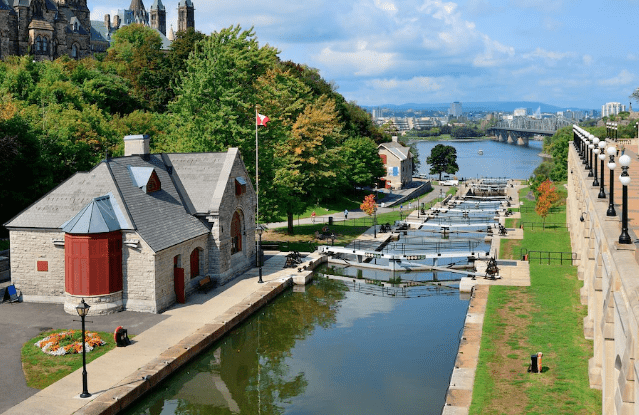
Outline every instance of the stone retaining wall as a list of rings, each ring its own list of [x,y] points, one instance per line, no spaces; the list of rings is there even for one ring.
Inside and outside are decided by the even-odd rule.
[[[573,251],[578,253],[578,277],[585,282],[581,292],[581,302],[588,305],[588,314],[584,319],[584,337],[594,340],[594,355],[589,361],[590,387],[602,390],[603,403],[602,414],[639,414],[639,406],[635,397],[639,394],[637,378],[639,374],[639,364],[636,360],[639,344],[639,267],[635,244],[621,245],[617,241],[621,232],[620,220],[621,206],[616,207],[618,216],[607,217],[608,199],[598,199],[598,188],[592,186],[593,178],[589,176],[572,142],[569,149],[568,174],[567,222],[570,232]],[[615,192],[621,192],[621,185],[615,177]],[[605,187],[608,192],[609,175],[605,173]],[[617,168],[615,176],[619,175],[621,168]],[[637,239],[631,232],[632,240]],[[583,213],[584,221],[579,221]]]

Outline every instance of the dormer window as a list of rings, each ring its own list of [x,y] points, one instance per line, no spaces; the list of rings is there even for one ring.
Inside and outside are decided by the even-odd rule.
[[[156,192],[161,190],[161,182],[154,168],[150,167],[136,167],[128,166],[132,181],[134,185],[142,190],[146,193],[151,193]]]
[[[247,183],[245,179],[242,177],[236,177],[235,180],[235,192],[236,196],[239,196],[245,193],[246,193],[246,187]]]

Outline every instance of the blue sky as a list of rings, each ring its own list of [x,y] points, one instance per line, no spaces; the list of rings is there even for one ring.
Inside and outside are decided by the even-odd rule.
[[[615,101],[628,105],[630,95],[639,85],[639,47],[636,43],[639,11],[639,0],[578,1],[574,0],[461,0],[454,2],[426,0],[302,0],[214,0],[193,0],[196,11],[196,29],[207,34],[239,23],[244,29],[254,26],[259,41],[279,48],[281,58],[317,68],[325,79],[336,83],[341,94],[360,105],[485,101],[538,101],[564,107],[600,109],[605,102]],[[101,20],[104,14],[129,6],[130,0],[88,0],[92,20]],[[177,27],[177,0],[162,0],[167,10],[167,26]],[[145,0],[148,11],[153,1]]]

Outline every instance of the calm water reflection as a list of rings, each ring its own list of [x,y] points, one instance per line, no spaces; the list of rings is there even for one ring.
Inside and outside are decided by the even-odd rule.
[[[458,291],[444,289],[437,295],[424,298],[387,298],[348,291],[345,285],[337,281],[321,279],[307,287],[305,292],[286,292],[175,375],[127,413],[134,414],[389,414],[439,414],[445,401],[445,395],[456,354],[468,302],[459,299]]]

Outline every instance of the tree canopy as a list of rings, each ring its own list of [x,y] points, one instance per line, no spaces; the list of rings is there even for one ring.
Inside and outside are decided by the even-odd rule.
[[[457,164],[457,156],[455,147],[441,144],[437,144],[431,151],[430,155],[426,161],[431,166],[430,170],[430,174],[438,174],[441,181],[441,173],[454,174],[459,170],[459,166]]]

